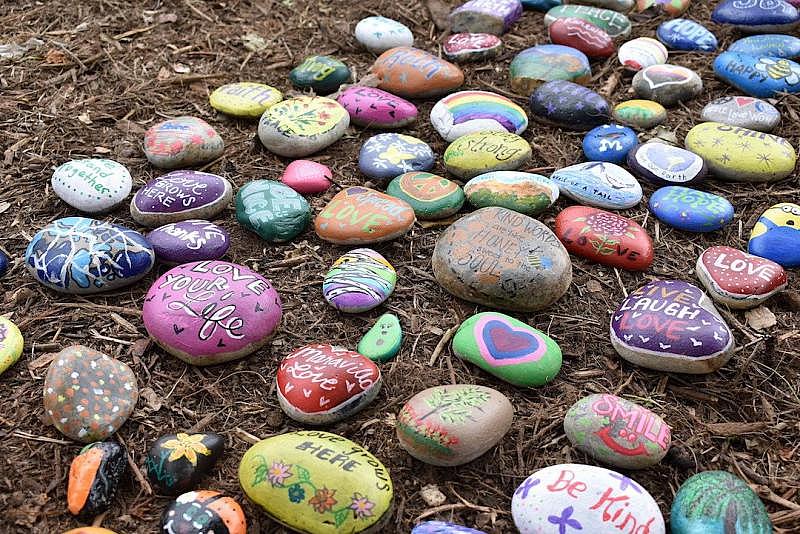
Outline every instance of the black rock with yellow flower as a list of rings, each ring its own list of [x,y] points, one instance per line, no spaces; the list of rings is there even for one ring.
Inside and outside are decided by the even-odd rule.
[[[224,438],[218,434],[212,433],[203,433],[195,434],[180,433],[165,435],[158,439],[149,450],[145,463],[148,476],[152,484],[156,486],[161,493],[168,495],[178,495],[193,489],[204,475],[208,473],[221,456],[224,450]]]

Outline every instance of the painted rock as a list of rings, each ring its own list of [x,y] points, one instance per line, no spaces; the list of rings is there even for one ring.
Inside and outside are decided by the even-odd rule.
[[[63,534],[118,534],[110,530],[104,528],[94,527],[78,527],[80,528],[73,529],[66,532]]]
[[[761,215],[751,232],[748,247],[748,252],[755,255],[772,260],[784,267],[791,268],[800,266],[800,206],[792,203],[780,203],[770,207]]]
[[[601,161],[620,164],[625,161],[630,150],[638,144],[638,137],[635,131],[628,127],[614,124],[604,124],[593,129],[587,133],[582,142],[583,151],[588,161]]]
[[[162,514],[160,531],[167,534],[175,533],[188,534],[246,534],[247,529],[245,515],[239,504],[232,498],[215,491],[201,490],[184,493],[171,502]]]
[[[233,196],[231,183],[226,179],[211,173],[186,170],[174,171],[150,181],[135,194],[131,202],[130,211],[132,218],[141,225],[155,227],[170,223],[191,219],[210,220],[223,211],[229,204]]]
[[[230,246],[230,236],[225,229],[209,221],[193,219],[176,223],[170,223],[154,230],[146,236],[147,241],[152,247],[158,260],[164,263],[174,265],[196,261],[220,259],[224,256]]]
[[[555,20],[548,29],[550,39],[553,44],[569,46],[583,52],[586,56],[594,58],[603,58],[611,56],[616,49],[614,42],[606,32],[593,24],[580,18],[568,17]]]
[[[786,58],[759,57],[733,52],[723,52],[714,60],[714,71],[717,77],[748,95],[761,98],[770,98],[777,97],[779,93],[800,93],[800,64]]]
[[[305,198],[292,188],[281,182],[270,180],[256,180],[247,183],[238,190],[236,197],[236,216],[239,223],[244,227],[256,233],[264,240],[271,243],[282,243],[290,240],[305,230],[311,220],[311,208]]]
[[[735,309],[746,309],[756,307],[787,286],[787,274],[780,265],[770,260],[749,254],[727,246],[716,246],[706,249],[699,257],[696,264],[696,273],[698,278],[714,300]]]
[[[223,453],[225,446],[224,438],[220,435],[215,433],[200,433],[194,434],[179,433],[164,435],[154,442],[147,454],[145,461],[145,465],[150,482],[158,489],[159,493],[166,495],[178,495],[193,489],[200,481],[213,467]]]
[[[600,467],[578,464],[560,464],[550,466],[533,473],[516,489],[512,498],[512,517],[521,534],[537,534],[541,532],[558,532],[562,534],[573,534],[577,531],[598,534],[615,534],[621,532],[657,534],[666,534],[665,524],[658,505],[645,489],[625,475]]]
[[[587,162],[570,166],[559,170],[551,175],[551,180],[557,184],[562,194],[582,204],[608,209],[625,209],[635,206],[642,200],[642,189],[639,183],[628,171],[612,163],[602,162]]]
[[[393,485],[388,471],[378,459],[365,449],[344,437],[321,431],[298,431],[268,438],[253,445],[244,455],[239,466],[239,482],[246,495],[270,517],[293,530],[317,534],[354,533],[380,533],[391,515],[393,496]]]
[[[591,77],[591,67],[588,59],[584,53],[572,47],[554,44],[550,45],[540,45],[524,50],[515,56],[510,65],[510,82],[513,90],[519,94],[528,95],[537,87],[545,82],[559,80],[572,81],[580,84],[587,83]]]
[[[349,125],[349,114],[337,101],[322,97],[303,96],[282,101],[265,111],[259,122],[258,135],[261,142],[269,151],[284,157],[299,158],[315,153],[329,146],[340,139]]]
[[[615,120],[622,123],[638,129],[645,130],[652,128],[664,122],[667,117],[667,112],[663,105],[656,102],[649,100],[634,99],[623,102],[614,107],[612,115]]]
[[[561,0],[522,0],[522,4],[525,9],[532,9],[543,12],[547,12],[551,8],[562,4]]]
[[[307,160],[294,160],[288,164],[281,178],[281,182],[290,187],[301,194],[315,194],[324,192],[331,186],[332,172],[326,165]]]
[[[555,221],[555,234],[571,253],[605,265],[633,271],[646,271],[652,263],[654,255],[653,243],[646,230],[634,221],[613,213],[594,208],[579,206],[571,206],[561,211]]]
[[[136,231],[111,223],[83,217],[69,217],[55,220],[35,234],[25,251],[25,267],[42,284],[54,290],[64,293],[83,295],[115,290],[133,283],[145,277],[154,264],[155,256],[153,249],[143,236]]]
[[[694,21],[682,18],[668,20],[659,25],[657,32],[658,39],[668,47],[673,50],[711,52],[716,51],[718,47],[717,37],[704,26]]]
[[[642,13],[654,12],[654,14],[666,14],[673,17],[683,14],[688,8],[691,3],[691,0],[636,0],[636,11]]]
[[[454,466],[466,464],[482,455],[497,444],[511,427],[514,410],[509,400],[501,393],[488,387],[461,384],[433,387],[419,392],[405,403],[398,414],[396,428],[400,446],[416,459],[429,464],[440,466]]]
[[[580,0],[580,5],[593,6],[615,11],[622,13],[626,13],[632,9],[635,3],[635,0]],[[569,4],[579,3],[575,0],[568,0],[562,3]]]
[[[381,316],[365,335],[361,338],[357,346],[357,352],[365,356],[373,361],[382,362],[390,360],[399,352],[403,338],[403,332],[399,320],[396,315],[388,313]]]
[[[337,97],[337,101],[346,109],[349,114],[351,123],[358,126],[376,128],[399,128],[414,122],[418,114],[418,109],[413,103],[380,89],[361,86],[352,86],[341,91]]]
[[[257,119],[270,107],[284,99],[283,95],[278,89],[261,83],[247,82],[239,82],[224,85],[214,90],[209,97],[209,103],[215,109],[230,116],[251,119]]]
[[[554,379],[562,366],[562,353],[557,343],[544,333],[510,316],[495,312],[484,312],[472,316],[462,323],[452,341],[453,352],[459,357],[476,365],[487,372],[511,384],[522,387],[532,387],[544,385]]]
[[[411,206],[417,218],[421,220],[435,220],[449,217],[460,210],[465,200],[464,192],[456,183],[440,176],[425,172],[413,172],[400,175],[390,182],[386,190],[387,194],[405,201]]]
[[[733,181],[766,182],[781,180],[789,176],[794,170],[797,159],[797,154],[789,141],[781,137],[746,129],[713,122],[699,124],[691,129],[684,140],[686,148],[703,158],[712,174],[719,178]]]
[[[753,534],[769,534],[773,532],[773,527],[764,504],[746,482],[726,471],[705,471],[692,476],[683,483],[675,496],[670,512],[670,525],[672,534],[692,534],[696,532],[722,532],[726,529]]]
[[[566,249],[544,224],[525,215],[500,207],[487,207],[478,210],[456,221],[441,233],[435,245],[432,262],[433,272],[438,283],[451,294],[468,301],[497,308],[523,312],[544,309],[560,298],[568,290],[572,277],[572,266]]]
[[[128,169],[116,161],[105,159],[85,159],[83,160],[72,160],[61,165],[54,171],[51,182],[54,193],[65,202],[79,211],[90,213],[106,212],[114,208],[126,199],[132,188],[132,179]]]
[[[433,167],[435,160],[435,155],[429,145],[418,138],[403,134],[391,133],[382,133],[369,138],[361,147],[358,160],[360,171],[369,178],[385,183],[404,173],[414,171],[426,171]]]
[[[118,430],[132,413],[138,399],[138,389],[135,374],[126,364],[90,348],[73,344],[56,354],[48,370],[44,383],[44,408],[47,416],[58,430],[69,438],[86,443],[103,440]]]
[[[559,127],[574,130],[588,130],[606,122],[610,119],[610,107],[607,101],[597,93],[583,86],[567,81],[558,80],[544,83],[534,90],[530,97],[530,106],[532,114],[539,121]]]
[[[458,88],[464,83],[464,74],[458,67],[427,52],[416,48],[408,47],[398,47],[388,50],[379,56],[371,68],[371,73],[377,75],[380,81],[378,87],[389,92],[403,97],[418,98],[428,98],[441,96]]]
[[[682,281],[672,280],[660,280],[649,283],[634,291],[626,298],[612,315],[610,331],[612,345],[622,358],[634,364],[647,368],[667,372],[698,374],[710,373],[722,367],[732,356],[735,342],[732,333],[720,316],[708,296],[695,286]]]
[[[625,42],[619,49],[618,54],[618,58],[621,64],[631,71],[638,71],[650,66],[667,63],[668,53],[667,48],[660,42],[655,39],[647,37],[641,37]]]
[[[147,130],[144,139],[144,149],[145,155],[149,162],[156,167],[163,169],[173,169],[183,167],[199,166],[210,162],[221,156],[224,150],[224,142],[214,128],[202,119],[196,117],[184,116],[158,123]]]
[[[650,142],[639,145],[628,154],[627,161],[628,167],[635,176],[645,179],[659,186],[668,185],[694,185],[703,181],[707,172],[707,168],[703,159],[692,152],[684,149],[658,142]]]
[[[544,19],[545,25],[549,26],[557,20],[563,18],[580,18],[596,26],[606,32],[611,38],[626,37],[631,33],[631,22],[624,14],[611,10],[595,7],[579,5],[564,5],[554,7],[547,12]]]
[[[518,135],[506,132],[480,132],[460,137],[449,145],[444,154],[443,159],[445,168],[452,174],[458,177],[467,179],[488,172],[502,170],[515,170],[526,164],[532,158],[532,150],[527,141]]]
[[[168,271],[154,282],[146,295],[142,312],[143,323],[151,338],[167,352],[188,363],[196,365],[210,365],[244,357],[265,345],[274,334],[281,320],[282,308],[280,297],[267,279],[244,266],[222,261],[202,261],[180,265]]]
[[[0,251],[0,279],[8,272],[10,261],[8,256],[2,251]]]
[[[778,125],[781,119],[779,111],[773,106],[767,102],[759,99],[745,96],[724,96],[714,100],[705,106],[701,113],[701,120],[709,122],[715,122],[737,127],[764,132],[770,132]]]
[[[495,93],[484,91],[462,91],[446,96],[432,108],[430,115],[431,122],[437,131],[446,141],[451,142],[464,135],[488,131],[496,131],[520,134],[528,127],[528,119],[524,110],[511,100]]]
[[[728,47],[728,51],[760,57],[766,56],[776,58],[785,58],[789,59],[800,57],[800,38],[793,36],[781,34],[765,34],[746,37],[738,40],[734,42]]]
[[[712,13],[711,20],[719,24],[727,24],[746,32],[761,33],[790,31],[796,27],[800,21],[800,13],[797,8],[782,0],[752,0],[745,2],[737,0],[723,0],[716,7]]]
[[[464,187],[464,192],[468,201],[477,208],[496,206],[502,207],[528,215],[535,215],[547,209],[558,199],[559,191],[558,186],[545,177],[537,174],[513,171],[496,171],[479,175],[467,182]]]
[[[337,244],[348,245],[370,244],[394,239],[408,232],[416,220],[413,209],[403,200],[363,187],[349,187],[336,194],[315,219],[315,231],[321,239]]]
[[[373,309],[386,301],[395,288],[397,277],[395,269],[382,255],[371,249],[361,248],[350,251],[338,258],[324,277],[322,289],[325,300],[332,306],[338,310],[347,313],[359,313]]]
[[[485,60],[495,57],[501,53],[503,49],[503,44],[501,39],[494,35],[486,33],[455,33],[447,37],[442,45],[442,50],[445,56],[448,60],[460,63]]]
[[[734,209],[731,203],[721,196],[681,186],[667,186],[659,189],[652,194],[649,201],[649,207],[651,211],[659,220],[668,225],[681,230],[692,232],[709,232],[719,230],[733,220]]]
[[[449,522],[439,521],[427,521],[418,524],[411,529],[411,534],[486,534],[486,532]]]
[[[449,16],[450,28],[453,33],[487,33],[495,35],[501,35],[507,31],[521,18],[523,9],[520,0],[469,0],[452,11]]]
[[[414,38],[412,31],[405,25],[395,20],[380,16],[371,16],[360,20],[355,29],[355,39],[371,52],[379,54],[396,47],[409,47],[413,46]]]
[[[4,317],[0,317],[0,376],[19,360],[23,350],[24,340],[19,328],[10,320]]]
[[[309,56],[289,73],[289,78],[293,85],[300,89],[311,88],[316,94],[326,95],[337,91],[342,84],[350,81],[350,71],[344,63],[336,59],[326,56]]]
[[[664,106],[672,106],[695,97],[702,92],[703,84],[701,78],[692,70],[681,66],[666,64],[660,64],[651,66],[637,72],[632,81],[633,88],[638,97],[655,101]]]
[[[127,463],[126,451],[119,444],[112,442],[97,442],[85,446],[73,460],[70,466],[67,490],[67,497],[68,509],[72,515],[77,516],[82,522],[91,522],[93,518],[107,510],[112,504],[121,478],[126,471]]]

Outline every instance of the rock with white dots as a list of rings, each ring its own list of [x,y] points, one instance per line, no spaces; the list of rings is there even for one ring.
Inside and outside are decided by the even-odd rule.
[[[132,188],[132,178],[126,167],[115,161],[107,159],[85,159],[83,160],[73,160],[60,165],[54,172],[51,181],[54,193],[65,202],[80,211],[87,213],[98,213],[110,211],[126,199]]]
[[[768,259],[757,256],[726,246],[715,246],[707,249],[699,256],[696,266],[696,275],[714,300],[735,309],[746,309],[755,307],[763,303],[772,296],[787,286],[787,274],[781,265]]]

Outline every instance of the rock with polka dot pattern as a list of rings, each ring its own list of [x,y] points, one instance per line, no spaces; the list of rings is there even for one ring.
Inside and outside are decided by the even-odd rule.
[[[160,532],[188,534],[245,534],[247,530],[245,515],[240,505],[232,498],[215,491],[203,490],[187,492],[181,495],[166,508],[162,516]]]
[[[107,159],[85,159],[69,161],[57,167],[53,174],[51,181],[54,193],[65,202],[77,210],[87,213],[100,213],[110,211],[126,199],[132,188],[132,178],[127,168],[118,162]]]
[[[787,284],[787,274],[783,267],[777,263],[727,246],[715,246],[704,250],[696,262],[696,275],[713,299],[734,309],[749,309],[760,305],[776,293],[784,289]]]

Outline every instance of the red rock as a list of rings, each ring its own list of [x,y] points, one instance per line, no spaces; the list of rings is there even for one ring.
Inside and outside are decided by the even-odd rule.
[[[644,229],[638,223],[616,214],[595,208],[580,206],[572,206],[561,211],[555,221],[555,234],[564,245],[569,252],[602,264],[633,271],[645,271],[652,263],[654,254],[652,240]]]
[[[743,252],[727,246],[715,246],[705,250],[697,260],[696,269],[697,276],[714,300],[727,305],[732,308],[741,309],[752,308],[759,305],[776,293],[787,286],[787,275],[782,266],[773,261]]]
[[[609,57],[614,53],[616,48],[612,39],[605,31],[591,23],[579,18],[569,17],[554,21],[549,28],[549,34],[552,43],[572,47],[584,53],[590,57]]]
[[[393,94],[408,98],[424,98],[440,96],[450,92],[461,86],[464,81],[464,74],[458,67],[427,52],[413,47],[399,47],[388,50],[379,56],[371,68],[371,72],[376,75],[380,80],[378,87]]]

